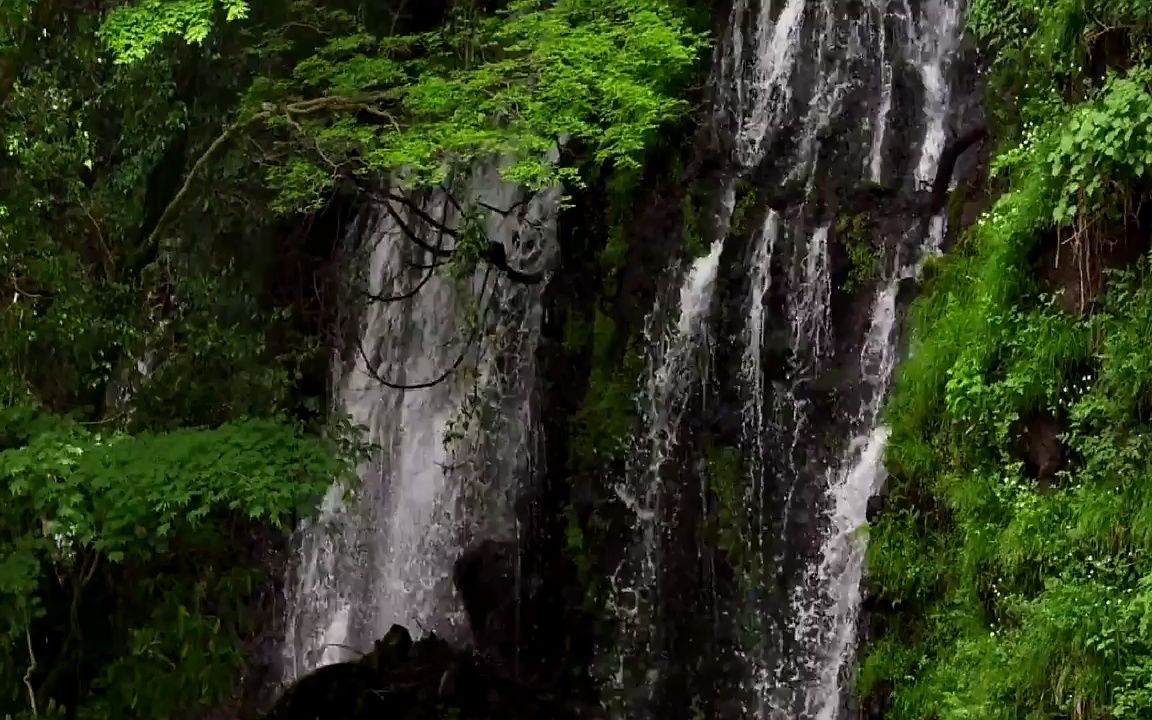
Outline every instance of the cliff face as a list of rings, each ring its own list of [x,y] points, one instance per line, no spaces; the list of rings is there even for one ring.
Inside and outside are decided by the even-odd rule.
[[[580,667],[616,706],[631,715],[734,717],[745,711],[815,713],[843,692],[842,675],[850,671],[857,611],[843,597],[860,578],[857,549],[828,545],[847,511],[862,516],[869,488],[851,488],[853,508],[837,493],[883,451],[867,443],[900,342],[902,310],[915,293],[921,259],[946,247],[980,207],[986,147],[963,136],[981,134],[976,58],[959,40],[956,5],[925,3],[895,14],[867,4],[784,7],[745,5],[717,9],[710,92],[694,124],[668,136],[637,177],[616,175],[592,184],[557,221],[562,259],[546,290],[538,351],[541,458],[519,504],[521,569],[533,601],[550,609],[520,618],[524,671],[562,676]],[[766,78],[765,63],[774,50],[790,71]],[[924,86],[931,62],[948,94]]]
[[[478,624],[475,599],[463,594],[472,641],[490,666],[526,685],[605,705],[613,715],[639,718],[836,717],[845,713],[861,621],[862,537],[869,498],[884,484],[881,462],[887,437],[879,413],[901,345],[904,308],[915,294],[923,261],[947,248],[982,203],[983,140],[976,56],[961,37],[959,0],[907,2],[738,2],[714,6],[715,44],[696,112],[651,149],[642,170],[590,177],[555,218],[556,259],[538,302],[527,417],[531,432],[510,451],[531,456],[516,472],[512,519],[503,529],[475,521],[463,535],[470,540],[468,582],[490,589]]]

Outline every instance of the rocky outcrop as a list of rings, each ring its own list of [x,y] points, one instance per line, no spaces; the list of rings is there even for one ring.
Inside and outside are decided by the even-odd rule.
[[[492,662],[507,666],[513,662],[516,653],[518,604],[517,592],[517,549],[514,543],[485,540],[467,549],[454,564],[453,581],[463,597],[463,604],[477,651]]]
[[[375,642],[372,651],[355,661],[324,666],[298,681],[283,694],[264,720],[445,720],[589,719],[601,717],[600,707],[581,701],[562,684],[537,672],[520,672],[520,651],[532,644],[521,642],[522,630],[540,625],[550,606],[541,599],[540,581],[522,576],[515,542],[484,539],[468,547],[456,561],[452,575],[471,628],[474,647],[461,649],[432,633],[414,642],[406,628],[394,624],[385,637]]]
[[[579,704],[519,682],[503,674],[469,650],[456,648],[433,634],[413,642],[406,628],[394,624],[388,634],[376,643],[373,651],[356,661],[325,666],[296,682],[265,716],[265,720],[442,720],[539,720],[574,720],[600,717],[598,708]]]

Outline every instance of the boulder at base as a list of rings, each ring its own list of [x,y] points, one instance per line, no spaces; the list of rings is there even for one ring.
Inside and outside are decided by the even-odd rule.
[[[441,638],[431,635],[414,642],[405,628],[395,624],[384,638],[376,642],[374,650],[359,660],[326,666],[301,679],[289,688],[266,716],[266,720],[508,720],[589,720],[603,717],[598,708],[581,705],[509,678],[470,651],[454,648]]]

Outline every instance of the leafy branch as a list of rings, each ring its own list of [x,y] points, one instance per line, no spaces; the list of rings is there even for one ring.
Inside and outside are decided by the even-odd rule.
[[[144,244],[144,250],[155,246],[161,234],[173,219],[186,199],[197,177],[204,172],[210,160],[214,159],[239,133],[253,125],[266,121],[280,113],[290,118],[325,112],[344,112],[371,108],[374,103],[385,97],[385,93],[375,93],[358,98],[346,96],[330,96],[288,103],[277,109],[266,109],[233,123],[222,132],[195,161],[179,189],[166,206]],[[375,112],[387,115],[382,110]]]

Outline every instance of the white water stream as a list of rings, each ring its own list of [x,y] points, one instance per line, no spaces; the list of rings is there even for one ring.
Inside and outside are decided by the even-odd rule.
[[[372,459],[360,468],[358,487],[331,486],[316,521],[301,528],[295,571],[288,588],[289,614],[284,653],[286,682],[323,665],[363,652],[394,623],[455,638],[467,637],[450,582],[452,563],[473,537],[508,538],[516,532],[512,507],[515,485],[532,461],[530,405],[542,286],[516,285],[482,267],[473,276],[455,280],[445,267],[426,271],[435,258],[408,239],[398,223],[420,226],[415,214],[394,202],[395,215],[378,206],[352,233],[363,245],[355,258],[368,296],[391,297],[419,289],[409,299],[393,302],[366,300],[354,345],[333,360],[335,411],[346,413],[373,446]],[[556,193],[544,193],[509,214],[488,213],[487,236],[504,244],[515,263],[534,268],[553,247]],[[522,196],[490,171],[476,173],[461,196],[503,209],[516,207]],[[427,214],[455,226],[461,219],[444,196],[434,196],[422,205]],[[425,383],[447,373],[443,381],[416,390],[387,387]],[[432,244],[437,233],[424,227]]]
[[[692,386],[703,381],[706,371],[697,362],[709,340],[709,323],[723,242],[715,241],[707,254],[695,260],[684,274],[678,297],[679,313],[675,325],[666,330],[659,324],[659,312],[654,313],[647,332],[648,344],[651,351],[645,387],[640,398],[646,434],[640,439],[625,481],[616,487],[617,495],[634,516],[633,536],[637,541],[634,554],[621,564],[610,579],[612,597],[610,603],[620,623],[619,662],[613,680],[617,690],[642,687],[652,690],[657,680],[655,668],[648,667],[641,678],[631,677],[627,663],[632,658],[652,659],[655,651],[654,634],[657,624],[655,600],[659,592],[660,565],[667,519],[665,512],[666,499],[662,471],[674,447],[687,396]]]
[[[892,118],[894,77],[905,67],[914,71],[922,83],[921,133],[913,180],[921,187],[933,179],[943,146],[952,103],[947,71],[961,43],[963,0],[870,0],[864,22],[848,29],[848,42],[841,44],[836,12],[830,3],[765,0],[753,16],[744,0],[737,0],[731,17],[734,29],[751,19],[756,56],[749,58],[743,32],[736,32],[720,56],[719,75],[731,83],[728,111],[741,121],[737,158],[747,168],[763,160],[764,142],[790,121],[787,104],[797,92],[789,85],[804,74],[798,65],[816,53],[808,109],[798,108],[798,148],[789,178],[810,178],[815,140],[838,112],[855,79],[844,63],[866,59],[880,88],[867,129],[868,149],[862,168],[868,180],[881,180]],[[878,419],[896,360],[896,297],[900,280],[918,275],[924,256],[938,253],[944,232],[944,217],[932,218],[916,258],[896,258],[875,295],[859,360],[862,404],[850,427],[855,428],[837,463],[825,470],[827,505],[819,551],[791,594],[793,622],[789,640],[776,649],[792,648],[792,657],[776,657],[775,668],[758,662],[750,648],[749,684],[759,700],[753,709],[759,717],[833,720],[841,716],[844,692],[854,658],[864,562],[867,503],[885,480],[882,462],[888,432]],[[751,295],[743,372],[752,395],[744,413],[747,443],[759,455],[770,416],[794,419],[793,450],[801,439],[805,406],[791,392],[767,389],[760,359],[765,336],[764,297],[771,284],[770,266],[776,253],[791,247],[788,307],[792,326],[793,374],[797,380],[815,376],[831,340],[828,322],[829,271],[826,224],[801,238],[776,211],[770,211],[751,254]],[[749,484],[763,514],[764,470],[752,462]],[[794,484],[785,491],[785,532]],[[806,469],[793,468],[793,483]]]

